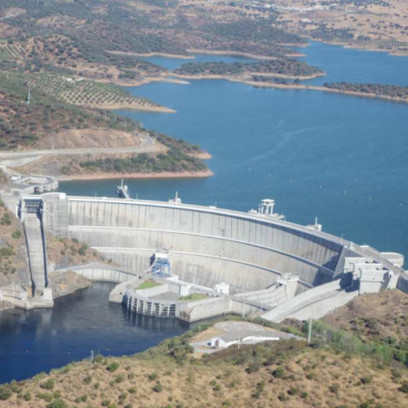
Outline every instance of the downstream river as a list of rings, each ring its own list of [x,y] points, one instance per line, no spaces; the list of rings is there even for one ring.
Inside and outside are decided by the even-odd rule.
[[[41,372],[65,365],[73,361],[89,357],[91,352],[118,356],[140,352],[159,343],[166,338],[178,335],[185,331],[188,326],[176,320],[153,319],[134,315],[130,317],[121,305],[109,304],[108,297],[114,285],[107,283],[94,283],[91,287],[56,300],[54,309],[26,311],[15,309],[0,313],[0,384],[15,379],[25,379]]]
[[[325,231],[350,239],[360,244],[367,243],[381,250],[402,251],[408,258],[408,105],[313,91],[262,89],[236,83],[202,80],[186,85],[167,83],[154,83],[130,89],[133,94],[147,97],[177,110],[175,114],[120,112],[142,122],[145,126],[200,145],[214,156],[207,163],[216,175],[206,179],[192,179],[128,181],[132,197],[166,200],[177,191],[185,202],[223,207],[246,211],[255,207],[262,198],[274,198],[277,202],[277,211],[285,214],[289,220],[303,224],[312,222],[317,215]],[[22,311],[16,310],[0,313],[0,382],[23,378],[88,356],[91,350],[105,354],[121,355],[137,352],[184,331],[186,327],[179,323],[144,319],[130,320],[119,305],[108,305],[109,284],[96,284],[90,288],[56,302],[55,310]],[[301,51],[306,54],[305,61],[323,68],[328,77],[315,79],[315,83],[337,81],[372,82],[408,85],[408,58],[392,57],[386,54],[353,50],[315,43]],[[70,194],[112,196],[119,181],[63,182],[59,189]],[[184,61],[159,58],[152,58],[153,62],[172,68],[179,66]],[[198,60],[243,60],[229,57],[200,56]]]

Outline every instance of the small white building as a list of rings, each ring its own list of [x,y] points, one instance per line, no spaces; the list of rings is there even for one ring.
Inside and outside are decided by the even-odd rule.
[[[221,295],[229,295],[230,289],[230,288],[229,284],[225,283],[226,282],[222,282],[218,284],[217,283],[214,287],[214,291],[215,289],[216,294]]]

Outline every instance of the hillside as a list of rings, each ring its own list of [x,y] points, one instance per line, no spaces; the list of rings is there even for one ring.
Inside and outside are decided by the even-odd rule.
[[[133,356],[113,357],[96,356],[94,361],[86,360],[72,363],[60,369],[51,370],[50,374],[40,373],[31,379],[0,385],[0,407],[44,407],[55,408],[78,407],[167,407],[294,407],[315,407],[402,408],[408,405],[407,331],[405,321],[408,305],[408,295],[397,290],[391,290],[378,294],[364,294],[321,320],[313,322],[312,342],[309,346],[303,339],[236,346],[211,354],[195,354],[190,344],[209,332],[216,336],[211,323],[200,324],[181,336],[166,340],[155,347]],[[255,323],[305,336],[309,326],[298,321],[286,321],[279,325],[255,319]],[[225,319],[243,320],[238,317],[226,317]]]
[[[29,282],[28,271],[26,263],[26,256],[22,226],[18,219],[6,208],[4,203],[0,199],[0,287],[15,282],[22,283],[27,287]]]
[[[302,341],[269,342],[254,346],[235,347],[198,359],[194,357],[188,344],[191,337],[202,328],[196,327],[193,331],[176,338],[167,340],[158,346],[143,353],[127,357],[116,358],[97,356],[94,362],[86,361],[75,363],[58,370],[52,370],[49,375],[42,373],[27,381],[15,382],[0,387],[0,406],[41,407],[164,407],[300,407],[403,407],[408,405],[408,369],[402,366],[398,375],[386,365],[364,356],[336,351],[329,346],[319,346],[309,347]]]
[[[334,328],[352,333],[365,341],[373,340],[380,341],[386,341],[390,343],[402,342],[406,343],[408,340],[408,296],[404,293],[398,290],[391,290],[376,294],[369,294],[355,298],[345,306],[336,310],[325,317],[324,321]]]

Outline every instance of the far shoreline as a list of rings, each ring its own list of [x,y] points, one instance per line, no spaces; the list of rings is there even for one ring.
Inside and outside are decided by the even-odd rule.
[[[233,77],[218,75],[177,75],[180,77],[191,80],[223,80],[252,86],[258,88],[270,88],[288,90],[308,90],[340,94],[362,98],[379,99],[391,102],[408,104],[408,99],[406,99],[395,97],[390,97],[386,95],[377,95],[372,93],[368,93],[353,91],[345,91],[338,89],[326,87],[321,85],[293,84],[281,84],[269,82],[256,81],[240,77]],[[285,76],[269,74],[264,76],[285,78]],[[317,75],[316,77],[324,76],[322,75]],[[296,78],[302,80],[299,76]],[[309,80],[313,78],[305,78]]]

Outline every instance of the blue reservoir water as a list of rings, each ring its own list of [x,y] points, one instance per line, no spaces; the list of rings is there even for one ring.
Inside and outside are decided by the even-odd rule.
[[[90,356],[91,349],[96,353],[117,356],[139,352],[157,344],[164,339],[178,335],[187,329],[186,325],[176,320],[153,319],[140,316],[129,317],[121,305],[109,304],[108,297],[113,285],[108,283],[95,283],[89,288],[56,300],[54,309],[26,311],[16,309],[0,313],[0,383],[27,378],[40,372],[63,366],[74,360],[79,360]]]
[[[305,90],[258,89],[242,84],[210,80],[198,80],[186,85],[166,83],[154,83],[130,89],[133,94],[145,96],[177,110],[175,114],[120,112],[142,122],[145,126],[200,145],[214,156],[207,164],[216,174],[207,179],[146,180],[129,180],[131,195],[140,198],[165,200],[178,191],[184,201],[189,202],[245,210],[256,207],[260,199],[267,197],[277,199],[277,211],[282,212],[293,222],[311,223],[317,215],[325,230],[361,244],[367,243],[381,250],[394,250],[408,255],[407,237],[408,231],[408,105]],[[322,67],[328,74],[324,81],[338,80],[408,84],[408,58],[390,56],[386,54],[354,50],[312,42],[310,47],[302,49],[308,62]],[[118,180],[61,183],[60,189],[70,194],[114,195]],[[168,59],[155,59],[156,63],[164,60],[169,65]]]
[[[305,82],[315,84],[321,84],[325,82],[339,82],[343,81],[361,83],[390,84],[404,86],[408,86],[408,57],[397,57],[386,53],[374,52],[370,52],[314,42],[307,48],[299,48],[298,51],[305,54],[305,57],[299,59],[313,65],[318,66],[328,75]]]

